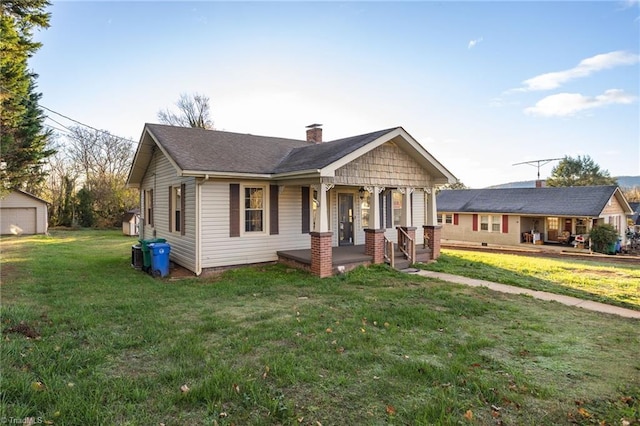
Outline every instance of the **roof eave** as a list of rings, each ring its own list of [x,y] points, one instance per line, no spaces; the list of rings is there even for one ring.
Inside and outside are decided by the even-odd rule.
[[[184,170],[180,172],[180,176],[187,177],[206,178],[204,179],[215,178],[233,178],[256,179],[266,179],[268,180],[272,178],[272,174],[239,172],[215,171]]]

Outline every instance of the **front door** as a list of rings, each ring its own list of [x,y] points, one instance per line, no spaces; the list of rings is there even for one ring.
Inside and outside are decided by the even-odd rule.
[[[338,222],[339,227],[338,242],[340,246],[352,245],[354,244],[353,225],[353,211],[354,207],[353,200],[353,194],[338,194]]]

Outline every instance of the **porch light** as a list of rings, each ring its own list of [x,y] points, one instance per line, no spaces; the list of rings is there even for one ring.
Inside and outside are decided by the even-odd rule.
[[[359,197],[361,201],[365,199],[364,198],[365,191],[364,187],[360,187],[358,191],[359,193]]]

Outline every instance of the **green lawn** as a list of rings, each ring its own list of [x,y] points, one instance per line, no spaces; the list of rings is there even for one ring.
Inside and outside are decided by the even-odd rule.
[[[461,250],[443,249],[438,262],[420,266],[424,269],[449,273],[537,290],[567,295],[610,304],[632,309],[640,310],[640,265],[620,264],[605,261],[553,259],[540,257]]]
[[[640,424],[640,348],[639,322],[521,296],[501,294],[396,272],[383,267],[358,269],[346,275],[322,280],[278,265],[237,269],[214,279],[158,280],[129,267],[132,239],[115,232],[56,232],[48,236],[2,238],[2,325],[0,418],[15,424],[30,418],[34,423],[68,425],[224,425],[467,424],[471,425]]]

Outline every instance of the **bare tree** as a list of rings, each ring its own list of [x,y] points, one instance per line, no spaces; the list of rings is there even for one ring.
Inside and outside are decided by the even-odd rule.
[[[158,120],[162,123],[176,126],[209,129],[213,129],[213,122],[210,116],[210,110],[209,99],[207,96],[195,93],[191,95],[182,93],[175,105],[178,107],[179,112],[177,113],[167,109],[159,111],[157,115]]]
[[[132,159],[133,151],[130,141],[112,135],[107,132],[77,126],[71,128],[71,133],[68,137],[68,142],[66,150],[72,163],[88,183],[106,177],[112,177],[125,182]]]
[[[49,148],[56,152],[47,159],[46,171],[47,175],[45,183],[37,194],[50,202],[49,217],[49,222],[51,226],[73,226],[75,218],[75,188],[78,178],[77,170],[71,162],[63,146],[58,142],[57,138],[52,138],[49,142]]]
[[[71,127],[71,134],[67,136],[66,150],[69,160],[79,177],[77,181],[79,186],[83,185],[77,195],[83,194],[77,209],[79,219],[83,226],[90,226],[107,227],[117,225],[123,213],[137,205],[137,195],[135,190],[126,188],[126,180],[133,156],[133,148],[130,141],[112,135],[107,132],[81,127]]]

